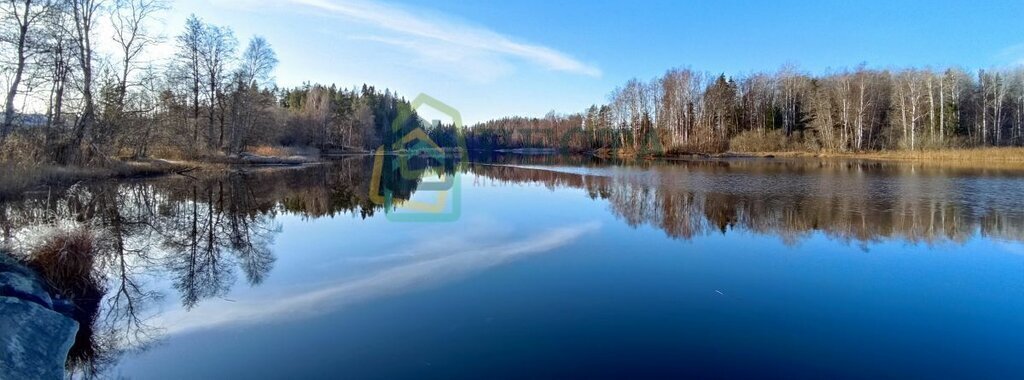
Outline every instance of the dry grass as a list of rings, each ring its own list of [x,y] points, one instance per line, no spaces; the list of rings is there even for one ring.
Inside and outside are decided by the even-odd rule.
[[[74,306],[70,312],[72,318],[79,322],[79,328],[65,364],[69,368],[83,368],[93,373],[103,359],[104,352],[96,334],[95,326],[104,292],[103,279],[96,261],[101,252],[102,239],[86,228],[79,227],[70,229],[56,229],[44,236],[39,244],[30,250],[25,263],[42,277],[52,292],[71,302]]]
[[[849,152],[818,152],[795,150],[775,151],[759,150],[737,150],[732,153],[750,155],[784,157],[820,157],[865,159],[903,161],[953,161],[1019,163],[1024,164],[1024,148],[1012,147],[994,147],[992,148],[974,148],[940,149],[905,151],[901,150],[887,151]]]
[[[786,135],[781,131],[772,131],[764,132],[752,130],[743,132],[732,138],[729,144],[731,150],[741,152],[763,152],[784,151],[790,149],[790,142]]]
[[[1018,171],[1024,170],[1024,148],[1014,147],[993,147],[989,148],[972,148],[936,149],[909,151],[885,151],[852,153],[830,152],[819,153],[803,150],[746,152],[734,152],[734,154],[745,156],[807,158],[821,158],[854,159],[901,162],[932,166],[965,169],[994,169]]]
[[[253,147],[247,150],[247,152],[258,155],[263,156],[267,156],[280,157],[292,155],[286,148],[277,146],[260,146],[258,147]]]
[[[248,148],[245,152],[261,156],[270,157],[280,157],[303,156],[315,156],[319,154],[318,149],[307,147],[298,148],[300,147],[271,146],[265,145],[263,146],[259,146]]]
[[[148,157],[157,157],[172,160],[184,160],[195,157],[195,154],[183,150],[175,147],[167,146],[156,146],[150,148],[148,152]]]
[[[33,248],[28,257],[26,264],[40,275],[54,291],[69,298],[74,298],[79,295],[92,292],[100,286],[99,277],[96,273],[95,260],[98,249],[97,245],[98,241],[94,234],[83,228],[64,231],[60,230],[47,237],[41,244]]]
[[[159,160],[137,161],[132,162],[112,161],[103,167],[88,167],[41,165],[23,163],[0,162],[0,200],[13,198],[30,189],[41,186],[66,186],[82,181],[106,178],[128,178],[157,176],[187,170],[190,166],[184,163],[177,163]]]
[[[902,160],[953,161],[988,162],[1019,163],[1024,164],[1024,148],[1007,148],[983,148],[904,151],[886,151],[839,155],[837,156],[850,156],[859,158],[893,160]]]

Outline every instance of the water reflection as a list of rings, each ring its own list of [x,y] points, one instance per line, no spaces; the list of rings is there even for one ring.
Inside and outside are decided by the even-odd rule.
[[[30,194],[0,206],[0,223],[4,244],[24,251],[44,226],[80,226],[95,232],[103,243],[94,265],[103,278],[102,286],[73,295],[82,327],[68,362],[69,369],[87,375],[96,375],[125,352],[142,349],[160,339],[162,332],[155,305],[163,297],[175,297],[185,312],[212,298],[224,297],[236,285],[258,286],[272,273],[276,259],[271,247],[281,228],[276,219],[285,214],[311,219],[327,217],[369,218],[382,210],[370,198],[371,159],[353,159],[298,169],[270,169],[169,177],[152,180],[88,184]],[[438,168],[447,173],[460,170],[468,174],[466,187],[541,185],[553,190],[578,189],[607,204],[612,213],[630,226],[652,225],[677,240],[738,230],[777,236],[792,244],[818,231],[841,241],[863,243],[887,239],[930,243],[961,243],[978,236],[1017,241],[1024,239],[1024,209],[1018,196],[1024,188],[1024,179],[1014,172],[932,168],[909,165],[837,161],[702,161],[667,163],[602,161],[591,157],[477,157],[477,163]],[[559,231],[515,244],[477,248],[472,252],[450,252],[423,263],[400,266],[365,279],[278,300],[257,309],[222,310],[224,319],[240,313],[248,317],[285,313],[312,304],[323,306],[325,298],[342,303],[429,280],[433,271],[449,273],[476,270],[507,258],[539,251],[535,244],[558,244],[597,228],[585,225],[579,229]],[[398,202],[412,198],[420,181],[385,175],[382,180]]]
[[[569,187],[585,190],[591,198],[606,200],[614,214],[632,226],[647,225],[655,226],[674,238],[688,239],[705,234],[736,229],[777,236],[794,243],[818,230],[835,239],[864,242],[895,238],[911,242],[963,242],[975,235],[1018,241],[1024,238],[1024,209],[1018,195],[1024,188],[1021,173],[1010,171],[979,171],[872,162],[824,161],[736,161],[701,161],[620,166],[600,166],[588,169],[561,166],[508,164],[469,166],[473,173],[501,184],[538,183],[550,188]]]
[[[170,312],[161,319],[174,321],[171,333],[180,333],[222,326],[235,326],[257,323],[282,321],[291,318],[308,317],[332,311],[360,302],[453,281],[490,268],[526,257],[552,251],[573,243],[600,227],[595,223],[564,227],[510,241],[496,242],[492,240],[469,242],[462,240],[446,240],[446,249],[435,253],[431,248],[415,247],[400,256],[411,260],[399,260],[391,265],[355,278],[327,282],[313,289],[297,290],[276,297],[260,299],[256,302],[236,302],[220,303],[198,311],[201,315],[190,318],[184,310]],[[395,258],[381,257],[385,261]]]
[[[295,170],[290,169],[207,173],[200,176],[176,176],[147,181],[107,182],[27,194],[23,199],[7,202],[0,206],[0,226],[3,232],[3,244],[16,252],[27,252],[52,230],[83,230],[96,237],[97,243],[94,271],[104,281],[98,286],[84,287],[66,295],[76,306],[75,316],[81,327],[68,359],[68,370],[90,376],[98,374],[124,352],[144,348],[158,340],[161,334],[160,328],[148,322],[156,315],[152,305],[163,296],[154,283],[167,279],[184,309],[189,310],[204,300],[226,295],[241,274],[246,284],[255,286],[263,282],[273,268],[275,257],[270,248],[275,237],[281,230],[275,219],[281,213],[293,213],[312,218],[345,214],[367,218],[381,208],[368,199],[369,170],[363,160],[355,159],[328,165]],[[398,199],[407,199],[417,183],[390,176],[384,180]]]

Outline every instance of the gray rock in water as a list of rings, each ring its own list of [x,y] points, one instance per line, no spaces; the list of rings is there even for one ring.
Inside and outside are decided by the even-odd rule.
[[[46,308],[39,304],[11,297],[0,297],[0,377],[14,379],[60,379],[64,377],[66,359],[78,329],[78,323],[55,311]]]
[[[0,296],[18,298],[23,300],[37,303],[49,309],[53,309],[53,301],[49,294],[43,287],[40,281],[34,276],[16,272],[0,272]]]
[[[0,251],[0,379],[60,379],[65,377],[65,362],[78,330],[78,323],[71,318],[54,310],[55,302],[44,286],[42,279],[32,271]]]

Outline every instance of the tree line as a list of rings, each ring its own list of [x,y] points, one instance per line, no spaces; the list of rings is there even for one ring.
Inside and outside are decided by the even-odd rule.
[[[669,70],[663,75],[648,81],[633,79],[611,93],[607,104],[594,105],[581,112],[567,115],[551,113],[542,118],[511,117],[481,123],[467,132],[470,147],[494,148],[552,147],[573,151],[608,149],[662,153],[802,150],[840,152],[879,150],[912,150],[996,146],[1021,146],[1024,142],[1024,68],[969,71],[958,68],[938,69],[872,69],[861,67],[814,76],[788,66],[774,73],[757,73],[740,76],[713,75],[686,68]]]
[[[390,91],[365,85],[349,89],[308,83],[296,88],[278,88],[272,74],[279,60],[268,40],[253,35],[243,49],[231,29],[190,16],[179,33],[169,37],[155,33],[152,27],[170,5],[164,0],[5,0],[0,3],[0,75],[4,80],[4,107],[0,133],[0,162],[100,164],[111,158],[198,158],[235,154],[263,145],[307,146],[334,151],[362,151],[390,144],[418,124],[408,102]],[[788,66],[774,72],[734,76],[716,75],[687,68],[673,69],[651,80],[632,79],[609,94],[608,102],[568,115],[552,113],[540,118],[514,117],[489,121],[464,129],[449,125],[429,125],[427,134],[441,146],[466,144],[470,149],[485,150],[546,147],[572,151],[614,150],[629,152],[674,153],[795,150],[845,152],[1024,145],[1024,68],[969,71],[962,69],[873,69],[862,66],[815,76]],[[153,48],[162,43],[174,47],[171,57],[151,60]]]
[[[239,153],[258,145],[300,145],[328,149],[364,150],[386,141],[391,125],[409,103],[395,94],[366,85],[350,89],[311,84],[289,89],[276,87],[272,73],[279,62],[269,41],[256,35],[242,48],[230,27],[212,24],[191,15],[178,35],[167,37],[154,32],[152,26],[170,6],[163,0],[5,0],[0,4],[2,75],[5,81],[4,108],[0,133],[0,161],[45,162],[60,164],[100,164],[112,157],[133,158],[159,157],[192,158]],[[174,47],[172,57],[152,60],[152,49],[161,43]],[[114,46],[113,52],[100,51],[100,46]]]

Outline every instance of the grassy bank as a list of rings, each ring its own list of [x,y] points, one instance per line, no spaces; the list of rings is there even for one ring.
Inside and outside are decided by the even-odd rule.
[[[149,160],[147,161],[112,161],[101,167],[85,167],[4,163],[0,163],[0,200],[16,197],[25,191],[46,186],[67,186],[82,181],[112,178],[139,178],[191,171],[200,166],[194,163],[165,161],[161,160]]]
[[[820,157],[904,161],[941,162],[993,163],[1015,163],[1024,165],[1024,148],[1008,147],[1004,148],[978,148],[956,149],[901,151],[837,152],[816,152],[794,151],[770,152],[730,152],[738,155],[786,157]]]
[[[848,153],[791,151],[773,152],[731,152],[724,155],[756,157],[804,158],[820,158],[866,160],[911,163],[917,165],[937,166],[962,169],[993,169],[1019,171],[1024,171],[1024,148],[1007,147],[1005,148],[978,148],[902,151],[880,151]]]
[[[603,149],[591,152],[590,154],[601,158],[679,160],[737,158],[779,158],[834,159],[868,160],[912,163],[926,165],[935,165],[962,168],[972,168],[987,169],[991,168],[1024,170],[1024,148],[1016,147],[1001,147],[997,148],[973,148],[903,151],[833,152],[820,152],[795,149],[774,151],[736,150],[720,153],[704,153],[674,152],[657,154],[651,153],[638,153],[630,149]]]
[[[1024,148],[978,148],[972,149],[932,150],[904,151],[888,151],[857,153],[851,156],[868,159],[923,161],[941,161],[948,162],[952,161],[965,162],[988,162],[1024,164]]]
[[[232,167],[257,166],[295,166],[320,161],[320,152],[312,148],[300,148],[259,146],[237,155],[213,154],[191,159],[151,159],[143,160],[111,159],[97,166],[65,166],[43,163],[34,163],[22,158],[0,162],[0,200],[15,198],[25,191],[52,186],[67,186],[83,181],[107,179],[141,178],[172,174],[182,174],[198,170],[222,170]]]

